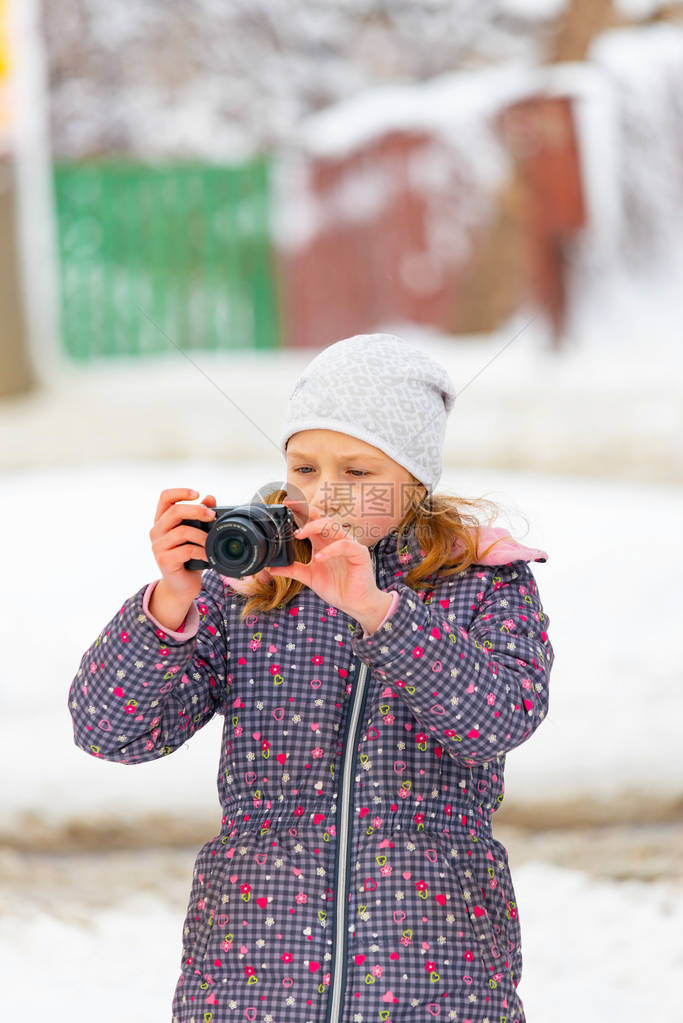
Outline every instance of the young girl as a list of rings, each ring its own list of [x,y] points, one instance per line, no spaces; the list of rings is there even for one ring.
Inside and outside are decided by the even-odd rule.
[[[239,580],[183,568],[188,558],[205,558],[206,531],[179,523],[186,518],[212,519],[215,498],[209,494],[197,505],[178,503],[199,496],[187,489],[162,492],[149,538],[161,575],[127,600],[85,654],[69,692],[76,744],[94,756],[133,765],[172,753],[217,712],[225,716],[218,782],[223,817],[220,832],[198,853],[183,934],[181,972],[173,1002],[174,1023],[411,1023],[439,1018],[465,1023],[520,1023],[524,1018],[517,987],[521,972],[520,928],[505,848],[492,836],[491,817],[502,801],[505,754],[528,738],[545,717],[553,653],[530,561],[546,561],[545,552],[520,546],[503,530],[479,525],[466,501],[433,493],[441,473],[444,432],[456,395],[446,370],[426,353],[391,335],[363,335],[332,344],[311,361],[291,393],[281,440],[290,491],[276,490],[266,501],[289,505],[299,526],[294,563]]]

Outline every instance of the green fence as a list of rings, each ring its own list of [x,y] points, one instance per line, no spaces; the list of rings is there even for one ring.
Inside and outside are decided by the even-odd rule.
[[[190,165],[156,166],[107,162],[58,163],[54,171],[60,267],[62,336],[65,353],[76,360],[164,351],[203,349],[267,348],[279,345],[276,293],[269,226],[269,179],[267,159],[259,158],[241,166]]]

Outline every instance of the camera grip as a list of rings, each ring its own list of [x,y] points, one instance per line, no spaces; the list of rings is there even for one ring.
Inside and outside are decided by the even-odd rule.
[[[202,571],[210,566],[209,562],[201,559],[193,558],[185,562],[183,566],[187,571]],[[182,519],[180,525],[187,525],[201,529],[208,534],[209,528],[209,524],[202,520],[192,519]],[[189,540],[185,542],[189,544]]]

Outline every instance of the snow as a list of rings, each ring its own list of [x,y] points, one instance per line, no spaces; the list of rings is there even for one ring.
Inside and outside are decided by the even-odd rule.
[[[55,151],[64,158],[123,152],[153,158],[197,157],[223,160],[234,143],[236,156],[286,141],[292,129],[307,114],[381,83],[425,79],[470,60],[504,59],[511,54],[538,50],[533,37],[506,23],[493,0],[424,0],[420,3],[379,3],[375,0],[302,0],[294,5],[287,0],[232,0],[196,0],[190,11],[182,0],[143,0],[130,13],[103,0],[51,0],[43,5],[52,85],[50,101]],[[202,96],[204,109],[199,110],[197,98]]]
[[[658,1021],[678,1019],[681,1007],[670,979],[681,977],[683,970],[680,929],[683,919],[683,892],[664,883],[648,885],[634,881],[619,882],[595,881],[580,872],[564,870],[541,863],[529,863],[512,872],[520,908],[524,961],[520,990],[528,1020],[573,1023],[579,1017],[583,1023],[603,1023],[608,1020],[637,1023],[648,1017]]]
[[[531,22],[536,21],[553,20],[565,13],[568,5],[568,0],[500,0],[499,7],[499,13]]]
[[[457,138],[462,130],[462,125],[476,124],[505,105],[538,90],[548,74],[552,77],[552,70],[529,67],[520,62],[512,62],[496,67],[446,74],[421,83],[386,85],[369,90],[308,117],[293,133],[293,144],[302,143],[309,152],[329,158],[339,158],[387,131],[404,130],[441,130]]]
[[[123,899],[117,907],[98,912],[85,923],[65,921],[39,910],[18,928],[13,914],[0,918],[0,938],[6,978],[40,977],[39,983],[6,984],[1,1001],[4,1019],[21,1019],[34,1023],[48,1019],[54,1023],[86,1023],[93,1018],[93,1007],[97,1006],[97,1023],[119,1023],[122,1017],[122,996],[125,984],[126,998],[123,1015],[137,1023],[154,1023],[170,1017],[170,1002],[178,971],[182,918],[160,901],[136,893],[135,899]],[[140,970],[140,962],[145,962],[145,971]]]
[[[592,156],[595,161],[607,156],[617,160],[617,172],[612,182],[620,205],[618,222],[620,229],[615,239],[627,258],[646,267],[655,252],[664,260],[679,241],[683,206],[683,153],[680,142],[683,119],[683,32],[679,25],[657,24],[652,26],[607,31],[593,41],[589,51],[590,61],[605,77],[618,100],[611,119],[613,131],[601,141],[595,137]]]
[[[668,4],[659,0],[615,0],[614,5],[616,11],[624,17],[634,20],[644,20],[651,17],[661,10],[666,8]]]
[[[681,484],[683,480],[683,452],[680,441],[683,418],[683,365],[679,357],[676,280],[656,279],[646,305],[619,277],[601,293],[599,319],[584,302],[577,304],[572,332],[583,331],[586,342],[570,336],[562,356],[548,349],[543,326],[529,314],[516,318],[489,337],[454,340],[400,323],[386,327],[425,343],[448,368],[459,394],[446,437],[444,456],[447,466],[504,468],[555,474],[569,473],[601,478]],[[146,459],[204,457],[237,464],[273,459],[271,473],[283,468],[277,440],[290,386],[314,352],[277,350],[273,352],[193,353],[191,357],[141,358],[133,371],[123,363],[101,361],[91,368],[63,367],[44,391],[0,404],[0,429],[16,440],[0,447],[0,467],[57,466],[111,458]],[[634,356],[634,345],[645,330],[652,339],[646,351]],[[512,416],[517,428],[508,429]]]

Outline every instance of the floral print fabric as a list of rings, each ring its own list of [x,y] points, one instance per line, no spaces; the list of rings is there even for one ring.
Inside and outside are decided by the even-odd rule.
[[[245,599],[210,569],[186,626],[189,635],[165,633],[142,609],[147,585],[127,600],[84,655],[70,689],[69,703],[77,746],[97,757],[133,764],[170,754],[217,713],[225,716],[217,785],[223,814],[219,832],[197,855],[182,938],[181,971],[171,1009],[174,1023],[405,1023],[438,1019],[468,1023],[520,1023],[525,1019],[517,990],[522,968],[518,911],[504,847],[492,836],[491,819],[503,798],[505,754],[531,736],[546,714],[553,653],[534,577],[525,559],[498,565],[473,565],[462,574],[438,579],[433,589],[415,592],[401,580],[421,553],[413,533],[398,551],[394,532],[373,546],[378,586],[398,594],[397,606],[374,634],[363,636],[361,625],[305,588],[284,608],[238,620]]]

